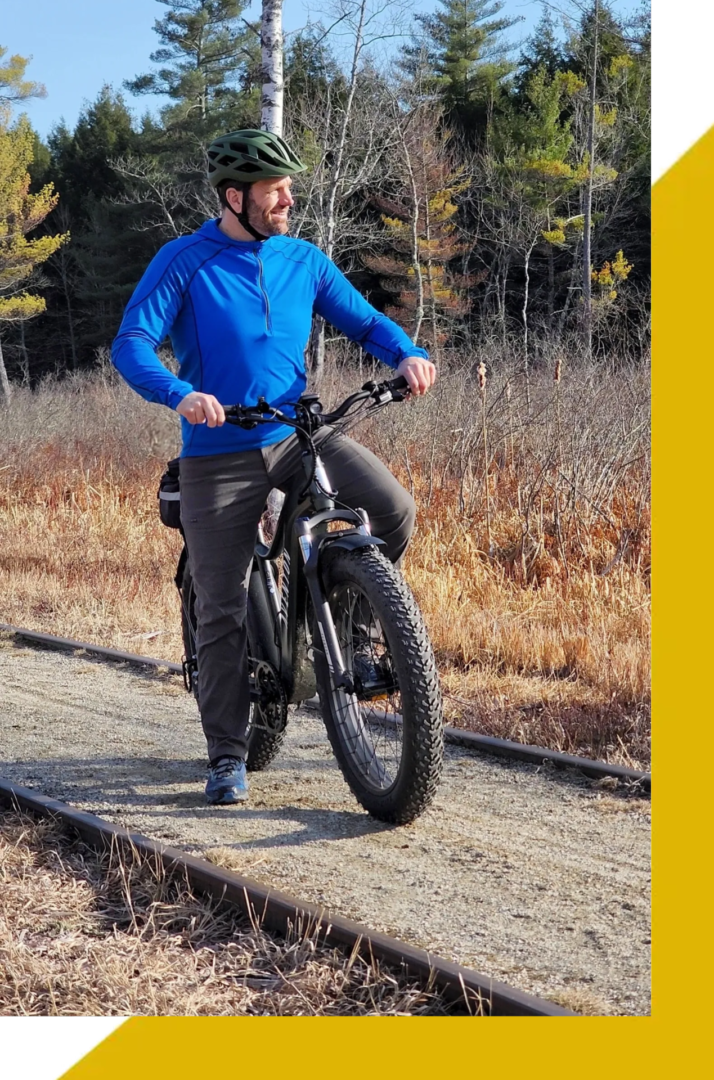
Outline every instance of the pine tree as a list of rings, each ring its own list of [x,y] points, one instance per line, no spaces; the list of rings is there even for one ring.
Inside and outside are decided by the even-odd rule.
[[[104,86],[95,101],[84,108],[72,132],[63,123],[53,130],[48,140],[49,164],[32,176],[36,184],[52,179],[64,196],[56,214],[60,228],[71,232],[72,242],[61,248],[45,265],[47,313],[27,327],[26,346],[36,358],[32,374],[40,374],[43,362],[61,369],[72,369],[93,362],[97,348],[110,342],[120,322],[122,310],[134,286],[162,239],[140,228],[145,207],[128,202],[125,183],[114,164],[129,155],[142,153],[141,136],[134,128],[131,115],[121,95]]]
[[[139,139],[133,127],[132,117],[122,96],[105,85],[100,91],[96,100],[82,111],[71,134],[63,123],[50,134],[49,141],[53,174],[64,192],[63,202],[69,208],[75,228],[90,217],[94,203],[115,198],[121,194],[123,185],[112,163],[117,159],[138,149]]]
[[[583,11],[577,25],[572,29],[566,49],[566,62],[568,69],[585,78],[589,76],[594,43],[596,23],[597,29],[598,72],[597,87],[598,97],[604,91],[606,74],[613,60],[629,53],[622,25],[605,0],[598,0],[597,6],[592,0]]]
[[[286,57],[285,70],[286,96],[290,113],[299,112],[302,103],[322,99],[329,93],[334,94],[336,90],[344,81],[337,63],[322,39],[323,35],[314,30],[303,30],[292,36]]]
[[[46,97],[46,88],[41,84],[25,79],[25,71],[28,63],[28,59],[16,54],[0,64],[0,107],[7,106],[35,97]],[[7,55],[7,48],[0,45],[0,61]]]
[[[30,194],[30,177],[27,169],[31,162],[35,136],[25,116],[11,126],[9,108],[5,106],[0,109],[0,322],[24,322],[45,310],[45,298],[28,291],[27,285],[35,268],[45,262],[68,238],[68,233],[27,238],[40,225],[59,201],[51,184],[47,184],[36,194]],[[10,390],[0,348],[0,394],[9,397]]]
[[[123,85],[133,94],[166,94],[173,103],[161,110],[162,121],[168,129],[193,133],[198,141],[203,141],[219,131],[241,123],[248,114],[259,113],[261,74],[260,39],[255,27],[247,26],[241,16],[247,5],[243,0],[156,0],[169,10],[163,18],[155,22],[154,28],[162,44],[150,57],[159,70],[138,76]]]
[[[544,7],[542,15],[532,35],[527,39],[518,63],[518,71],[515,81],[516,96],[520,104],[527,101],[526,89],[532,76],[542,68],[552,80],[559,71],[567,70],[567,65],[564,48],[557,35],[555,21],[549,7]]]
[[[439,0],[442,10],[434,13],[415,15],[423,30],[422,40],[416,39],[403,49],[402,68],[413,78],[418,75],[424,80],[425,71],[431,70],[424,87],[438,92],[446,107],[448,122],[455,122],[474,142],[484,138],[489,118],[504,92],[504,81],[515,66],[507,59],[508,47],[503,43],[502,34],[521,19],[498,16],[505,6],[504,0]]]
[[[587,90],[582,79],[570,72],[559,72],[551,78],[544,65],[531,74],[524,88],[524,100],[520,109],[514,100],[508,115],[495,126],[479,180],[483,210],[482,231],[500,254],[497,264],[502,275],[502,287],[497,290],[500,319],[505,328],[506,311],[504,297],[507,291],[512,308],[517,298],[522,329],[524,373],[528,376],[530,359],[529,336],[533,295],[546,289],[547,324],[552,331],[557,284],[557,262],[571,264],[582,237],[583,224],[578,205],[579,193],[588,176],[587,165],[576,160],[571,116],[574,101]],[[599,168],[597,179],[603,183],[614,178]],[[511,271],[518,271],[518,285],[512,278],[506,291],[506,281]],[[543,255],[547,261],[547,277],[543,274]]]

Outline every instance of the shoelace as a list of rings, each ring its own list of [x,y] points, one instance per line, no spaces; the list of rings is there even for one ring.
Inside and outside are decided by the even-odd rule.
[[[216,778],[221,779],[227,777],[233,773],[239,764],[239,759],[228,757],[222,757],[215,765],[210,768]]]

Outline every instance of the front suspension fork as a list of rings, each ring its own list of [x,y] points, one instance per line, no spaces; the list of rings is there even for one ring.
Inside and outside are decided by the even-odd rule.
[[[335,688],[344,689],[347,694],[356,693],[355,683],[350,672],[346,669],[337,636],[331,610],[324,594],[318,570],[321,546],[323,542],[323,537],[314,537],[311,531],[309,518],[301,517],[296,520],[295,528],[304,562],[304,570],[327,663]],[[349,546],[366,546],[382,542],[370,536],[367,525],[363,523],[359,530],[351,531],[348,535],[353,538]],[[339,533],[331,543],[340,544]]]

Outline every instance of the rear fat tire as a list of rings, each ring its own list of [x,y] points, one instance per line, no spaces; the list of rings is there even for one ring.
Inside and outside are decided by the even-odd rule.
[[[259,771],[268,767],[278,753],[286,735],[285,729],[279,732],[273,732],[252,726],[255,709],[255,703],[251,703],[251,720],[248,732],[246,767],[248,771]],[[194,608],[195,594],[189,568],[187,562],[184,572],[181,592],[182,610],[182,635],[185,655],[188,660],[195,655],[195,645],[196,621]],[[262,659],[259,643],[252,640],[249,621],[248,648],[251,657]],[[199,708],[197,676],[194,676],[194,694]],[[190,628],[188,618],[192,621]]]
[[[336,698],[324,653],[315,647],[315,667],[322,714],[333,750],[346,781],[359,802],[371,815],[381,820],[401,824],[411,822],[425,810],[433,800],[441,777],[443,761],[443,722],[441,693],[434,655],[422,617],[411,591],[398,570],[374,547],[351,549],[329,548],[321,563],[323,585],[334,616],[333,597],[339,587],[350,583],[368,599],[387,639],[401,698],[402,720],[402,756],[397,775],[391,787],[380,793],[366,783],[343,737],[337,714],[339,702]]]

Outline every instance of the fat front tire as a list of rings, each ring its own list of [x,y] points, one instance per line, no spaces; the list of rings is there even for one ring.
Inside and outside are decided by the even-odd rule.
[[[356,798],[371,815],[383,821],[404,824],[416,819],[432,802],[440,780],[443,762],[443,713],[438,674],[431,644],[418,606],[401,573],[373,546],[355,549],[328,548],[321,563],[323,583],[346,666],[360,679],[358,695],[334,687],[324,652],[315,647],[315,668],[322,714],[335,755],[346,780]]]
[[[246,766],[249,771],[259,771],[268,767],[279,752],[286,735],[285,729],[275,732],[256,726],[255,721],[258,720],[256,703],[252,703],[248,733]],[[184,571],[181,593],[182,621],[182,635],[185,655],[188,661],[196,657],[196,643],[195,591],[187,561]],[[263,660],[259,642],[253,641],[249,621],[248,648],[250,657]],[[200,710],[197,676],[193,675],[192,680],[193,692]]]

